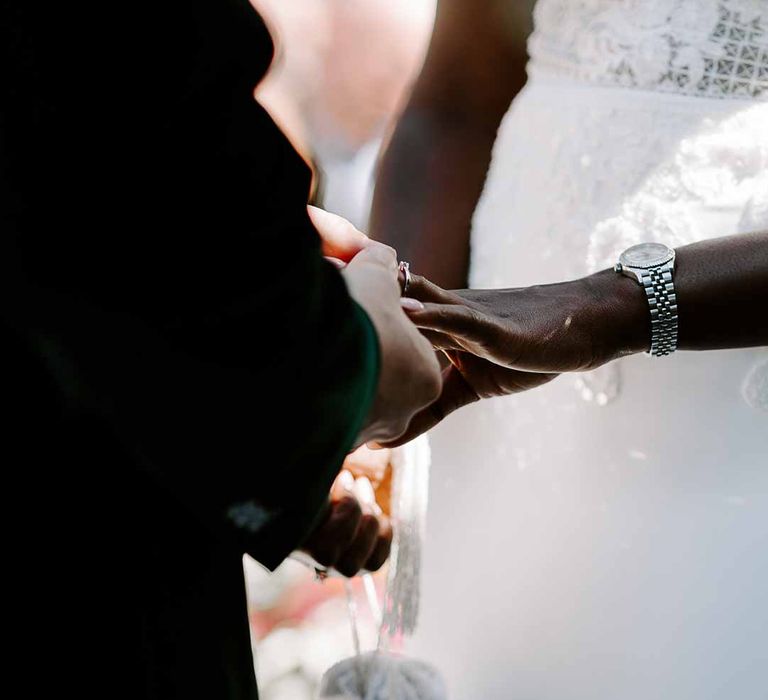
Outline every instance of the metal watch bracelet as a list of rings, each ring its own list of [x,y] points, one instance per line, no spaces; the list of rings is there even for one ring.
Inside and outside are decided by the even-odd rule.
[[[663,266],[641,271],[641,281],[646,293],[651,315],[651,345],[648,354],[655,357],[661,357],[669,355],[677,349],[678,335],[678,314],[677,301],[673,279],[673,263],[668,263]]]

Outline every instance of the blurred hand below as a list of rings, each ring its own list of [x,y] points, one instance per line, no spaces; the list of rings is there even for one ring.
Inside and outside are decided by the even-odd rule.
[[[342,469],[348,471],[353,477],[359,481],[364,478],[371,484],[376,504],[387,516],[391,516],[392,462],[392,450],[384,449],[373,450],[364,444],[349,455],[345,461]]]
[[[332,568],[348,578],[354,576],[362,570],[376,571],[384,564],[390,553],[392,541],[392,530],[389,519],[376,505],[370,483],[367,489],[355,488],[355,478],[347,471],[342,471],[333,486],[329,508],[325,517],[301,548],[323,567]]]

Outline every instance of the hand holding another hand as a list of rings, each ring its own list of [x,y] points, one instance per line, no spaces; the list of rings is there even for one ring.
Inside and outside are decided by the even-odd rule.
[[[528,372],[553,373],[591,370],[619,357],[647,349],[649,334],[648,307],[641,288],[630,280],[611,271],[604,271],[581,279],[555,284],[510,289],[445,291],[421,277],[415,275],[410,294],[424,303],[425,309],[409,313],[412,320],[440,350],[467,352],[502,366]]]
[[[360,252],[371,245],[383,245],[372,240],[347,220],[342,217],[314,206],[308,206],[307,210],[311,221],[321,238],[322,252],[325,257],[333,259],[346,264]]]
[[[638,287],[625,277],[606,271],[578,280],[557,284],[515,289],[446,291],[414,274],[408,294],[421,301],[425,308],[409,310],[409,316],[436,349],[443,351],[451,364],[443,373],[441,397],[414,417],[405,433],[395,440],[385,443],[391,446],[402,444],[431,428],[453,411],[476,400],[521,392],[547,383],[563,372],[590,370],[618,357],[645,349],[648,325],[646,303]]]
[[[416,413],[434,401],[440,393],[441,383],[439,365],[429,341],[422,336],[401,308],[397,261],[394,250],[379,244],[366,248],[353,259],[343,271],[351,296],[365,309],[377,332],[380,345],[381,366],[377,394],[359,442],[394,440],[403,434]]]
[[[328,512],[301,548],[321,566],[334,569],[346,577],[353,577],[362,570],[373,572],[379,569],[386,561],[390,553],[393,533],[389,518],[376,503],[372,485],[365,479],[359,480],[368,485],[367,489],[358,488],[353,473],[344,469],[337,478],[332,489]],[[355,460],[355,452],[349,458]]]
[[[367,313],[376,330],[379,342],[381,365],[377,394],[358,443],[394,440],[406,430],[414,414],[435,400],[439,394],[441,383],[439,366],[430,343],[420,333],[404,312],[400,302],[401,292],[398,280],[398,266],[395,250],[385,245],[372,241],[343,218],[310,206],[310,216],[323,241],[323,254],[338,261],[351,296]]]

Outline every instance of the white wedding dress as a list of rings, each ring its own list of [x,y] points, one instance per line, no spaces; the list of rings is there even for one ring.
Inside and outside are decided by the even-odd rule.
[[[442,669],[454,700],[767,700],[768,692],[768,355],[767,349],[701,353],[680,352],[665,360],[634,356],[591,374],[565,376],[534,392],[475,405],[454,415],[432,432],[432,485],[420,627],[409,651]],[[676,246],[717,235],[768,228],[768,0],[538,0],[529,84],[513,103],[500,128],[485,189],[473,220],[471,286],[487,288],[557,282],[610,266],[625,247],[647,239]],[[768,324],[768,309],[753,322]]]

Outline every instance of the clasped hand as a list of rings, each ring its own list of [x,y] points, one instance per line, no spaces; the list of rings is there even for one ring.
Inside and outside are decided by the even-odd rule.
[[[564,372],[590,370],[616,358],[646,349],[648,333],[647,309],[640,288],[627,278],[608,271],[570,282],[516,289],[447,291],[413,274],[407,299],[401,301],[395,250],[370,240],[342,218],[311,208],[309,214],[323,241],[323,251],[341,270],[352,297],[364,308],[377,332],[382,357],[377,396],[357,443],[372,442],[388,446],[401,445],[433,427],[451,412],[477,400],[522,392],[545,384]],[[351,576],[361,567],[376,568],[387,558],[391,536],[388,523],[370,513],[364,517],[352,499],[335,497],[328,517],[308,541],[306,550]],[[441,375],[434,350],[441,351],[448,361]]]
[[[421,302],[421,306],[407,305],[410,318],[437,350],[441,350],[450,363],[443,371],[441,395],[414,417],[405,433],[387,445],[392,446],[403,444],[431,428],[453,411],[477,400],[517,393],[543,385],[564,372],[590,370],[619,357],[645,349],[649,332],[642,290],[630,280],[610,270],[577,280],[556,284],[515,289],[446,291],[414,274],[408,294]]]

